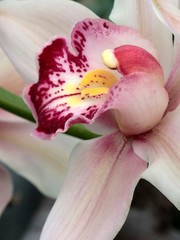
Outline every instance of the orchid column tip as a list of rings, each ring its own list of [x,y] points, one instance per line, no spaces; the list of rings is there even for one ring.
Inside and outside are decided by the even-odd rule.
[[[118,65],[118,62],[114,54],[114,51],[111,49],[106,49],[102,54],[102,60],[105,66],[106,66],[111,69],[116,69]]]

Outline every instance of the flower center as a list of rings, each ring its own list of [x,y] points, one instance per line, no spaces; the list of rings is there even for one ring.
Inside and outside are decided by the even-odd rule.
[[[108,94],[110,88],[117,83],[118,79],[117,78],[111,71],[103,69],[98,69],[90,71],[89,71],[84,77],[80,83],[79,88],[81,92],[81,95],[82,99],[92,97],[98,97],[103,94]]]

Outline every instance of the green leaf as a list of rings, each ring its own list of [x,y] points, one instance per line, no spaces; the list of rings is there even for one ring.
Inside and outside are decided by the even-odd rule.
[[[29,109],[24,102],[22,98],[0,87],[0,108],[1,108],[16,115],[32,122],[36,122],[35,121]],[[87,130],[83,125],[79,124],[73,126],[64,134],[66,134],[80,138],[86,140],[98,137],[99,135],[98,135]]]
[[[114,0],[74,0],[82,4],[90,9],[100,17],[103,18],[108,19],[113,6]]]

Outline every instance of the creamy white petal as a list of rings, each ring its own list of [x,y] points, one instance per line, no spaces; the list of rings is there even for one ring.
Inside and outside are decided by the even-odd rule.
[[[1,48],[0,51],[0,87],[2,87],[9,91],[10,91],[17,94],[21,94],[22,93],[23,85],[24,87],[24,82],[20,76],[17,72],[12,64],[8,58],[2,50]]]
[[[50,142],[37,140],[30,135],[34,126],[34,124],[23,120],[17,117],[13,118],[13,115],[8,117],[8,113],[5,113],[6,119],[4,122],[2,117],[0,123],[1,134],[0,137],[0,158],[2,162],[22,176],[31,182],[42,192],[46,195],[52,197],[56,197],[58,194],[65,177],[68,165],[68,161],[70,153],[72,149],[76,144],[79,140],[75,138],[65,135],[60,135],[55,139]],[[3,113],[1,110],[0,114],[3,115]]]
[[[172,111],[173,110],[179,105],[180,101],[180,55],[178,55],[176,60],[172,69],[168,80],[165,87],[168,93],[169,97],[168,111]]]
[[[179,4],[178,4],[177,0],[152,0],[152,5],[154,9],[155,12],[159,18],[179,39],[180,35],[180,10],[178,7]]]

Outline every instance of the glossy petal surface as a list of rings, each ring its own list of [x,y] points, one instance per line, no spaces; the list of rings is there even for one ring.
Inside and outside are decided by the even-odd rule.
[[[58,199],[49,216],[44,228],[41,238],[41,240],[49,240],[53,235],[53,240],[65,240],[69,239],[74,240],[78,239],[79,240],[106,240],[113,239],[121,227],[124,222],[128,212],[134,189],[142,173],[146,167],[146,163],[137,157],[132,151],[130,144],[126,144],[118,131],[111,135],[94,140],[81,143],[75,148],[72,154],[71,165],[67,179]]]
[[[143,177],[150,182],[162,192],[179,210],[180,208],[180,147],[179,149],[180,141],[180,129],[179,125],[180,117],[180,106],[174,111],[168,113],[157,127],[151,132],[141,136],[133,142],[133,148],[137,155],[149,163],[148,169],[144,172]]]

